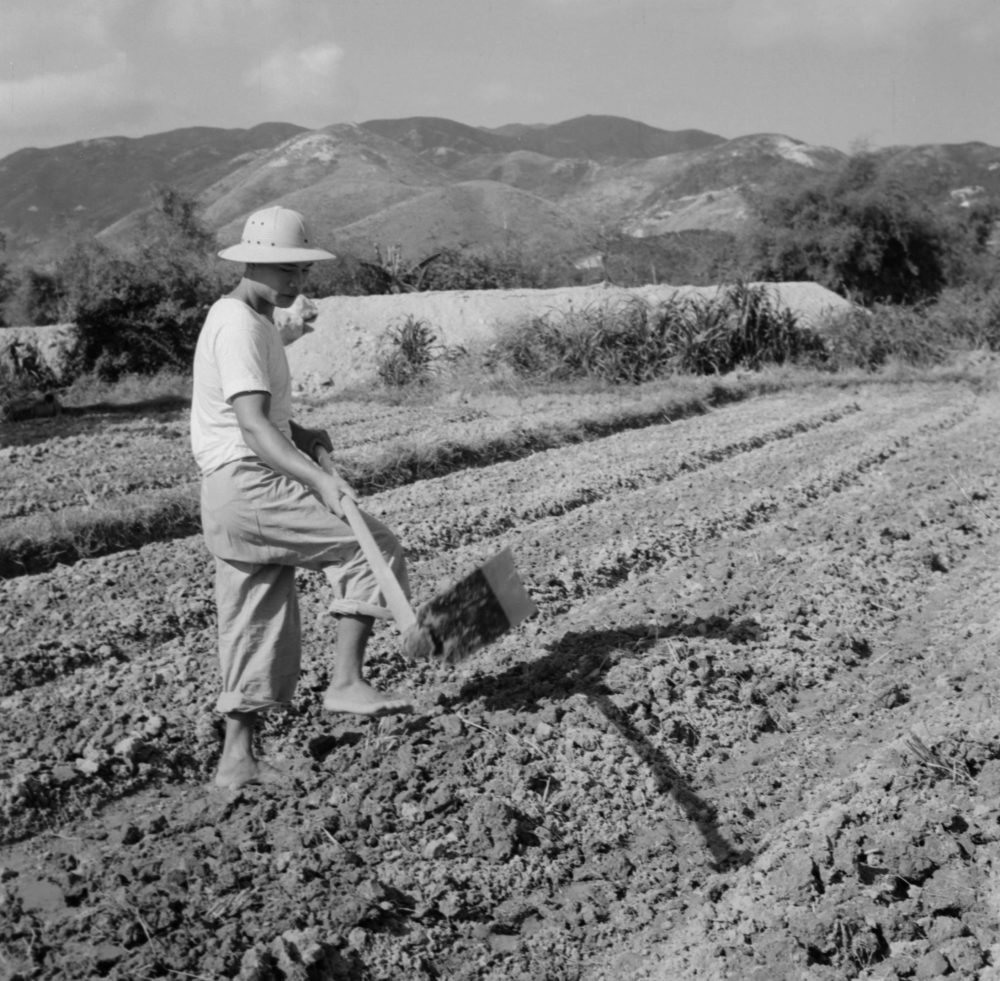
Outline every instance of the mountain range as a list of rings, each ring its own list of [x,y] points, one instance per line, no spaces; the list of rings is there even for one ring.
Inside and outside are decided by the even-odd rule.
[[[277,202],[307,213],[317,239],[339,252],[371,257],[375,245],[398,245],[404,255],[415,259],[446,247],[505,245],[583,257],[593,252],[602,236],[623,234],[643,238],[690,230],[736,231],[747,218],[747,192],[788,180],[793,174],[835,168],[846,155],[830,147],[816,146],[779,134],[752,134],[732,139],[699,130],[668,131],[616,116],[588,115],[551,125],[512,124],[490,130],[430,116],[335,124],[314,130],[276,121],[245,129],[193,127],[137,138],[112,137],[80,141],[48,149],[26,148],[0,159],[0,226],[9,246],[41,254],[72,235],[96,235],[105,240],[126,242],[140,227],[153,184],[171,185],[197,198],[205,221],[224,245],[238,240],[246,214]],[[875,152],[930,199],[966,206],[981,198],[1000,199],[1000,149],[981,143],[892,147]]]

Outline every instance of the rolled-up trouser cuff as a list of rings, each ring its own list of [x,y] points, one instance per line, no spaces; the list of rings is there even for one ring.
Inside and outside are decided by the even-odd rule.
[[[353,616],[366,616],[381,619],[392,619],[392,613],[387,608],[360,600],[338,599],[330,603],[327,609],[330,614],[336,616],[342,615]]]
[[[255,698],[239,691],[221,693],[217,700],[215,707],[217,712],[226,714],[231,713],[258,713],[267,711],[271,709],[287,706],[291,701],[278,701],[270,699]]]

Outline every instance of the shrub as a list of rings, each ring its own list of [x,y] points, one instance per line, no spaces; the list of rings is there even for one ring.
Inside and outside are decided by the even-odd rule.
[[[966,349],[984,349],[1000,352],[1000,289],[985,291],[968,287],[944,292],[937,300],[909,306],[876,304],[869,310],[856,310],[829,323],[826,332],[830,366],[837,369],[852,368],[875,370],[892,360],[915,366],[929,366],[943,363],[956,351]]]
[[[361,268],[360,281],[366,294],[379,295],[421,291],[429,268],[438,258],[437,253],[416,261],[408,261],[402,254],[401,248],[397,245],[389,248],[384,255],[380,246],[375,244],[375,261],[359,260]]]
[[[310,295],[320,298],[331,296],[357,296],[372,295],[371,275],[361,260],[353,255],[338,253],[336,259],[317,263],[312,268],[309,278],[309,287]]]
[[[608,239],[603,245],[603,272],[615,285],[629,287],[660,283],[680,283],[694,285],[710,285],[731,280],[739,273],[737,239],[733,233],[702,230],[688,230],[638,238],[622,235]]]
[[[947,222],[906,189],[899,180],[887,176],[873,154],[863,153],[850,157],[841,170],[818,176],[799,186],[786,187],[756,200],[757,224],[746,240],[747,258],[752,278],[783,281],[812,280],[868,306],[877,302],[912,303],[937,295],[945,286],[948,258],[956,243]]]
[[[612,305],[596,305],[579,311],[533,318],[507,331],[493,348],[493,359],[510,365],[519,374],[558,380],[592,376],[610,382],[639,383],[675,372],[702,374],[726,372],[740,366],[758,368],[764,364],[806,359],[819,362],[823,356],[823,343],[812,333],[799,328],[792,313],[776,304],[766,287],[738,284],[719,291],[715,297],[681,298],[654,308],[637,298]]]
[[[336,295],[378,295],[403,292],[523,288],[548,288],[578,283],[579,277],[568,259],[501,248],[444,249],[423,259],[409,262],[395,249],[384,253],[377,248],[374,262],[347,254],[338,255],[336,260],[317,264],[310,277],[311,289],[317,297]]]
[[[157,207],[152,210],[133,250],[128,255],[94,242],[78,245],[57,267],[65,319],[75,321],[80,335],[75,368],[76,373],[92,371],[103,380],[112,381],[126,373],[151,374],[165,367],[188,371],[197,337],[209,306],[223,291],[226,273],[214,257],[215,239],[196,222],[192,204],[171,189],[158,189]]]
[[[428,269],[421,288],[429,290],[542,289],[574,284],[574,269],[569,260],[548,254],[544,255],[507,248],[485,248],[455,249],[443,249]]]
[[[838,370],[853,368],[875,371],[893,360],[912,365],[928,365],[942,362],[949,349],[935,335],[925,308],[877,304],[869,309],[858,308],[837,318],[828,328],[828,347],[831,366]]]
[[[36,344],[15,340],[8,347],[4,357],[0,358],[0,419],[17,418],[24,414],[32,414],[37,403],[46,403],[54,408],[58,405],[52,393],[59,387],[59,381],[53,372],[45,363]]]
[[[696,374],[723,373],[742,367],[756,370],[764,365],[806,361],[815,364],[824,361],[825,351],[822,340],[811,331],[800,328],[793,313],[779,304],[765,285],[738,283],[720,289],[714,296],[693,296],[664,308],[663,316],[670,321],[674,370]]]
[[[519,374],[561,380],[591,376],[610,381],[637,383],[667,373],[672,355],[670,340],[662,318],[654,315],[649,305],[638,298],[611,306],[599,304],[568,313],[535,317],[505,333],[494,348],[493,357],[508,364]]]
[[[71,311],[79,332],[79,347],[75,366],[78,371],[93,371],[103,380],[112,381],[126,373],[150,374],[164,367],[189,368],[199,330],[209,305],[222,291],[219,283],[196,256],[176,255],[153,247],[143,248],[135,259],[108,252],[70,258],[86,260],[74,271],[66,270],[66,278],[72,285]]]
[[[231,272],[215,257],[216,237],[201,224],[195,202],[184,193],[162,184],[151,187],[151,204],[122,247],[114,248],[94,239],[73,242],[59,257],[45,263],[45,268],[22,268],[14,295],[7,298],[6,315],[28,324],[75,322],[78,332],[78,348],[70,370],[73,375],[90,372],[109,382],[126,373],[150,374],[166,367],[188,371],[196,339],[209,305],[224,291]]]
[[[424,384],[441,365],[452,362],[464,354],[464,349],[459,346],[449,347],[440,342],[436,333],[426,321],[409,315],[402,322],[390,325],[381,335],[376,360],[376,373],[384,385],[391,387],[400,387],[412,384]]]
[[[58,276],[52,270],[29,268],[22,270],[15,280],[10,284],[5,310],[5,319],[14,325],[35,326],[57,323],[61,320],[62,298],[62,287]]]
[[[995,352],[1000,351],[1000,284],[987,289],[972,284],[943,292],[932,308],[938,327],[953,347],[962,346],[975,349],[987,349]]]
[[[973,203],[968,208],[958,207],[951,209],[948,217],[953,236],[953,247],[948,257],[947,279],[951,286],[970,286],[978,290],[988,291],[1000,284],[1000,271],[998,267],[994,236],[1000,229],[1000,201],[993,198]]]

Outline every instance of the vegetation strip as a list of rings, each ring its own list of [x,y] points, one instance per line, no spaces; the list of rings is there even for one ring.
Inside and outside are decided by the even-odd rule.
[[[700,414],[720,406],[777,390],[782,387],[767,377],[728,384],[714,384],[705,395],[648,406],[524,428],[515,428],[503,435],[476,442],[443,442],[415,449],[391,448],[372,461],[355,462],[349,457],[341,461],[343,474],[363,494],[369,494],[471,467],[518,459],[533,453]],[[137,506],[127,498],[105,503],[100,512],[90,507],[67,509],[56,519],[36,519],[0,533],[0,579],[38,573],[65,564],[193,534],[200,528],[197,491],[163,492],[152,505]]]
[[[473,508],[468,510],[452,505],[453,517],[445,527],[435,527],[429,538],[422,534],[419,526],[406,536],[408,556],[418,559],[430,557],[443,547],[456,547],[463,542],[498,536],[509,530],[550,517],[562,515],[607,499],[610,494],[632,491],[671,481],[779,440],[788,439],[818,429],[862,410],[856,402],[784,425],[772,426],[740,439],[687,452],[667,453],[661,448],[648,464],[633,472],[624,472],[621,462],[612,458],[607,468],[596,466],[589,468],[585,479],[559,488],[527,503]],[[394,526],[404,528],[405,517],[401,514]]]

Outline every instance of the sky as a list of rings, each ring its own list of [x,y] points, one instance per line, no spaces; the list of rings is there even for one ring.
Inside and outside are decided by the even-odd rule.
[[[588,113],[624,116],[666,130],[699,129],[728,138],[766,131],[846,151],[900,144],[982,142],[1000,147],[1000,0],[0,0],[0,157],[29,146],[49,147],[107,135],[135,137],[190,126],[242,128],[279,120],[314,129],[334,123],[435,115],[475,126],[558,122]]]

